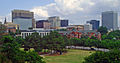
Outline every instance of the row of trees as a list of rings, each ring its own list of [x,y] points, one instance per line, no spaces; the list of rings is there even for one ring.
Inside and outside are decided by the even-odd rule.
[[[71,39],[70,40],[70,45],[79,46],[81,46],[92,47],[92,46],[100,48],[108,48],[109,49],[120,48],[120,45],[119,47],[120,43],[120,40],[108,40],[110,39],[101,40],[89,38],[87,39],[83,38],[79,39],[77,38],[73,38]]]
[[[45,50],[46,49],[50,51],[52,54],[52,51],[57,52],[55,53],[60,52],[61,55],[62,53],[62,52],[65,48],[66,45],[64,37],[57,32],[55,30],[53,33],[52,31],[49,35],[45,36],[42,38],[41,37],[38,33],[33,33],[32,35],[25,38],[25,42],[23,44],[24,46],[23,47],[28,49],[33,48],[34,48],[36,52],[39,52],[43,50],[44,49]],[[67,38],[66,37],[66,39],[67,39]]]

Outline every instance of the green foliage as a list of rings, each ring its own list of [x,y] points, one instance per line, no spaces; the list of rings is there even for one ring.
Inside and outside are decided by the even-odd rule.
[[[37,51],[41,51],[43,49],[39,47],[41,47],[41,41],[42,43],[41,38],[41,36],[36,32],[31,35],[27,37],[26,38],[24,43],[24,47],[27,48],[34,48],[36,52]]]
[[[28,52],[26,56],[26,61],[27,59],[28,63],[44,63],[46,62],[42,60],[43,58],[39,56],[36,52]]]
[[[7,63],[11,62],[12,63],[24,63],[26,62],[31,63],[46,63],[42,60],[42,56],[41,58],[37,53],[30,51],[29,52],[21,51],[20,48],[21,44],[23,40],[22,39],[18,40],[17,39],[19,38],[14,38],[10,36],[4,36],[2,39],[3,43],[1,48],[0,51],[1,55],[0,56],[0,60],[1,62],[0,63],[5,63],[2,61],[7,61],[5,62]],[[8,61],[10,62],[6,62]],[[17,41],[19,42],[16,42]]]
[[[27,37],[26,37],[25,41],[27,42],[24,42],[24,47],[26,48],[30,48],[28,49],[33,48],[34,48],[36,52],[41,52],[43,48],[44,49],[48,49],[52,51],[53,50],[57,52],[59,51],[59,52],[63,51],[64,47],[65,48],[67,42],[68,44],[69,42],[67,41],[69,41],[67,37],[61,35],[57,32],[56,31],[52,31],[51,33],[50,31],[50,34],[46,36],[45,35],[42,39],[41,37],[38,33],[34,33],[31,35]],[[66,40],[66,43],[65,42]]]
[[[120,40],[120,30],[115,30],[117,31],[113,31],[108,34],[108,36],[113,36],[111,37],[117,39],[115,40]]]
[[[109,52],[97,52],[85,58],[85,62],[83,63],[119,63],[120,61],[120,50],[113,50]]]
[[[109,49],[120,48],[119,44],[120,46],[120,40],[112,40],[108,39],[100,40],[93,38],[87,38],[89,39],[83,38],[80,39],[76,38],[71,38],[70,40],[70,44],[76,46],[81,46],[92,47],[92,46],[100,48],[108,48]]]
[[[71,38],[70,41],[72,44],[71,45],[79,46],[81,43],[80,39],[76,38]]]
[[[63,36],[61,36],[58,32],[54,31],[49,34],[51,35],[46,36],[43,38],[43,42],[47,43],[46,44],[45,47],[48,47],[49,50],[60,51],[64,50],[62,49],[65,48],[65,44]]]
[[[107,33],[108,32],[106,27],[101,26],[98,30],[98,33],[99,31],[102,35]]]

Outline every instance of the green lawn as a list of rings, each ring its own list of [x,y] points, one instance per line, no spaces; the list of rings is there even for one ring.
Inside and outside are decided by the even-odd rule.
[[[84,57],[88,56],[93,53],[94,53],[94,51],[90,51],[80,50],[68,50],[68,53],[58,56],[45,56],[44,61],[45,59],[46,63],[82,63],[84,61]]]

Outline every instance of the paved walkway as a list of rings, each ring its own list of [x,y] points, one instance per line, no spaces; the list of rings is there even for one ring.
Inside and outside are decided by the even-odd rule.
[[[86,50],[90,50],[101,51],[106,52],[111,51],[109,49],[99,48],[94,48],[81,46],[66,46],[66,48],[75,49],[79,49]]]

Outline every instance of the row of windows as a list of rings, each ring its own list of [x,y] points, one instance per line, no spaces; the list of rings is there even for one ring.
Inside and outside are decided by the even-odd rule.
[[[28,36],[32,35],[32,33],[22,33],[22,37],[24,38]],[[50,34],[47,32],[45,33],[40,33],[38,34],[42,37]]]

